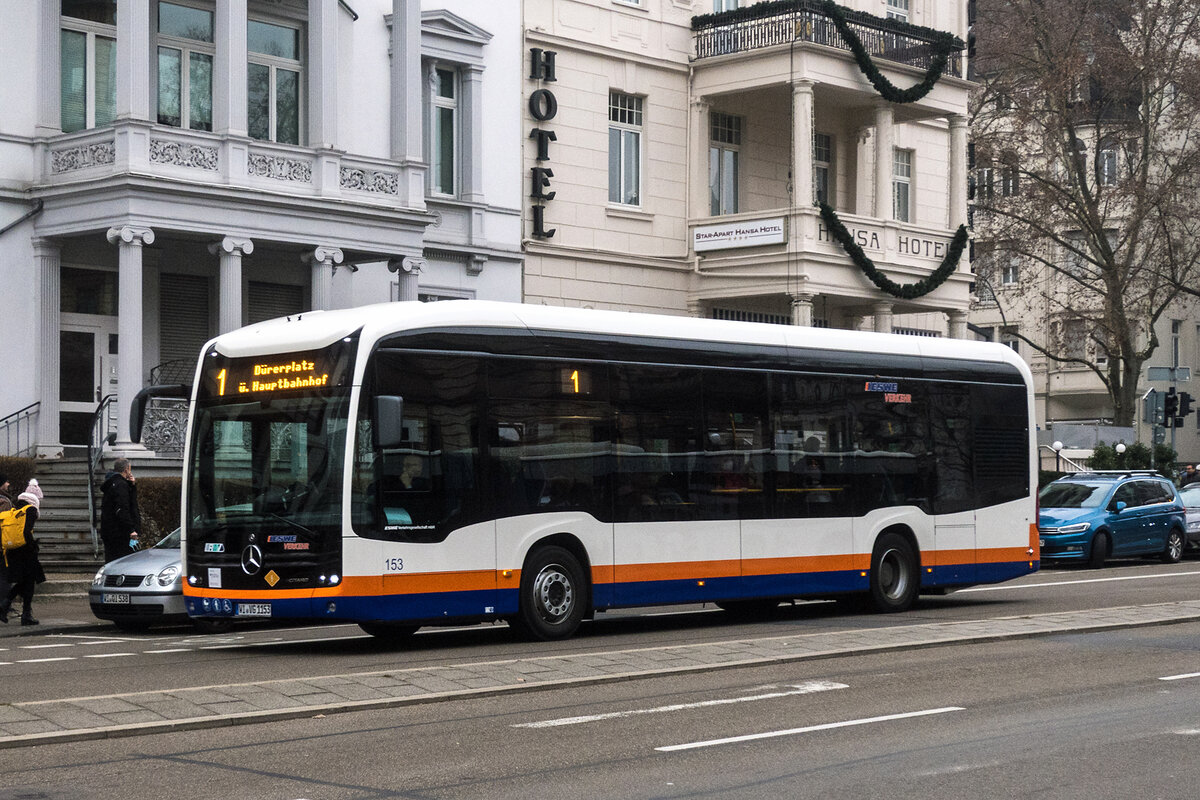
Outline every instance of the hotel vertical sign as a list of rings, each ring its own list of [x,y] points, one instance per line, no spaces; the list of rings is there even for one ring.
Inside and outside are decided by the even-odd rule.
[[[546,239],[553,237],[556,229],[545,229],[545,205],[555,197],[556,191],[548,191],[553,173],[552,169],[545,165],[549,160],[549,145],[558,139],[554,131],[536,127],[531,131],[530,138],[535,140],[537,165],[531,168],[531,188],[533,229],[532,237]],[[537,88],[529,97],[528,108],[532,117],[540,123],[549,122],[557,115],[557,100],[549,88]],[[530,80],[555,83],[555,51],[544,51],[540,48],[530,48],[531,65]]]

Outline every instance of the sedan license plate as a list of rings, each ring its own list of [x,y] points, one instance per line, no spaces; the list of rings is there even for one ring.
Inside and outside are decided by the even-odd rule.
[[[102,595],[102,604],[113,604],[130,605],[130,594],[126,593],[115,593],[107,594],[108,593]]]
[[[239,603],[237,606],[237,616],[271,617],[271,603]]]

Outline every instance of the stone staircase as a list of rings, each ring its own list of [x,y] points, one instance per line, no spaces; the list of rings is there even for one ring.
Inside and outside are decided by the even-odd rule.
[[[35,533],[40,549],[40,560],[47,572],[87,572],[97,569],[103,562],[103,548],[99,541],[100,486],[106,469],[113,461],[107,456],[94,479],[96,538],[93,542],[92,523],[89,517],[87,485],[88,467],[86,456],[68,455],[62,458],[38,460],[35,474],[45,494]],[[133,459],[134,474],[139,477],[179,475],[181,470],[180,459]]]
[[[85,456],[42,460],[37,463],[36,476],[45,494],[35,532],[40,548],[40,559],[47,570],[59,571],[64,568],[83,570],[103,564],[102,553],[93,542],[88,507],[87,482],[88,464]]]

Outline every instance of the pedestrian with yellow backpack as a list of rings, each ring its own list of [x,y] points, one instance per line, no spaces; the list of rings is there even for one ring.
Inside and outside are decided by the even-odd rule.
[[[31,479],[25,490],[18,496],[15,506],[9,510],[0,512],[0,547],[3,551],[3,563],[6,577],[11,586],[0,604],[0,622],[7,623],[13,601],[19,595],[23,601],[21,625],[36,625],[40,622],[32,616],[32,601],[36,584],[45,582],[46,576],[38,558],[38,545],[33,536],[33,529],[40,513],[40,503],[44,495],[36,479]]]

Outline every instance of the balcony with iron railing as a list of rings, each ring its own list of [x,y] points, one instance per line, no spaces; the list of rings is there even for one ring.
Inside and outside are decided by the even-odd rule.
[[[780,0],[755,4],[742,9],[693,17],[695,59],[701,59],[801,42],[826,46],[849,52],[851,48],[838,31],[834,21],[820,0]],[[849,29],[859,38],[867,52],[873,57],[925,70],[930,68],[939,49],[939,43],[947,34],[893,19],[882,19],[869,14],[841,8]],[[949,54],[943,74],[955,77],[963,77],[962,49]]]

